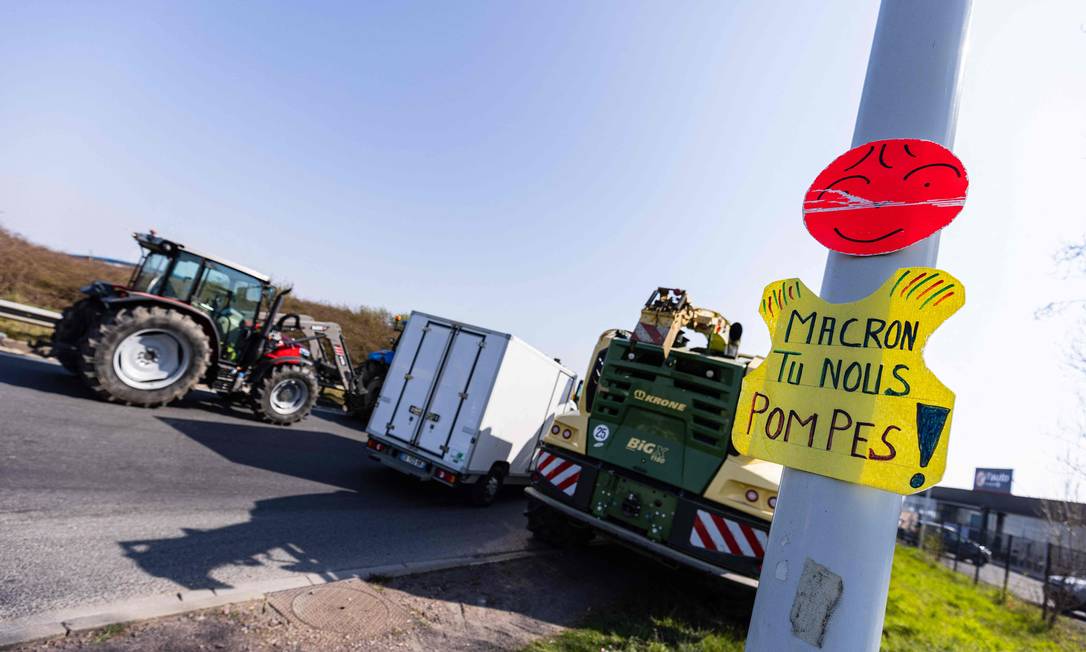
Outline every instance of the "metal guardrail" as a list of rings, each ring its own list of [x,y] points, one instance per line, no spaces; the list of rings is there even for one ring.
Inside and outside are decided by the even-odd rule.
[[[51,328],[62,318],[61,313],[36,307],[3,300],[0,300],[0,318],[9,319],[40,326]]]

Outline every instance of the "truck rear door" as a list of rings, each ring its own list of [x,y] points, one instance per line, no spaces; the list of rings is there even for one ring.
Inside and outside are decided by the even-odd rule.
[[[391,397],[394,404],[393,413],[387,424],[387,434],[408,443],[414,443],[426,413],[426,408],[433,388],[440,373],[445,356],[452,338],[453,330],[450,325],[428,320],[421,332],[421,336],[414,351],[401,351],[399,346],[395,356],[408,355],[412,357],[398,396]]]
[[[426,419],[421,428],[416,443],[421,449],[443,458],[450,449],[449,444],[455,428],[464,428],[464,419],[469,414],[462,414],[465,403],[471,395],[469,389],[478,370],[486,339],[485,334],[459,328],[454,332],[435,388],[430,399],[426,413]],[[463,459],[450,459],[449,462],[458,465]],[[466,450],[459,446],[457,452],[464,454]]]

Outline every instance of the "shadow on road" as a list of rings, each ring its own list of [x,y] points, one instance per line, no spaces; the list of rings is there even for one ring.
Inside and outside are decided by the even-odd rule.
[[[391,580],[388,588],[438,603],[406,605],[429,612],[440,627],[468,628],[467,635],[493,638],[494,632],[510,627],[539,628],[523,618],[566,626],[581,624],[595,630],[686,643],[705,627],[741,629],[749,618],[754,592],[748,588],[685,570],[670,568],[612,544],[563,551],[534,558],[479,567],[468,567]],[[465,507],[451,500],[444,505],[425,504],[401,498],[388,509],[372,511],[373,505],[401,492],[388,491],[376,497],[344,491],[256,501],[247,522],[209,530],[185,529],[179,538],[119,542],[125,554],[150,575],[167,578],[189,589],[226,589],[231,585],[214,577],[222,567],[274,565],[283,571],[319,574],[330,579],[351,566],[351,556],[366,550],[383,549],[388,553],[366,564],[394,563],[418,551],[404,551],[424,539],[428,547],[421,560],[455,556],[446,549],[451,540],[475,539],[485,541],[490,531],[500,533],[525,527],[520,513],[495,513]],[[491,622],[502,613],[518,615],[507,623]],[[493,517],[501,517],[507,523],[494,524]],[[479,515],[495,514],[489,521]]]
[[[271,566],[286,571],[326,575],[351,568],[397,563],[409,556],[430,559],[465,555],[488,540],[488,531],[495,537],[504,536],[511,529],[524,528],[518,509],[508,523],[482,523],[473,529],[466,522],[485,516],[477,509],[465,506],[462,500],[448,492],[426,491],[416,483],[401,486],[396,482],[385,482],[388,486],[366,494],[342,491],[256,500],[248,521],[213,529],[182,528],[181,537],[117,542],[127,556],[149,575],[165,578],[189,589],[227,588],[232,586],[215,578],[215,570],[233,566]]]
[[[0,384],[7,384],[49,393],[78,398],[95,399],[95,395],[75,376],[71,374],[58,365],[38,358],[11,354],[0,354],[0,359],[4,363],[0,365]]]
[[[361,488],[361,470],[368,457],[366,444],[358,440],[330,433],[306,429],[307,421],[290,427],[254,425],[176,418],[160,416],[158,420],[228,460],[234,463],[296,477],[344,489],[357,490]]]
[[[256,501],[246,522],[210,529],[182,528],[182,537],[118,542],[125,554],[150,575],[166,578],[190,589],[223,588],[230,586],[212,577],[216,569],[231,566],[274,566],[286,571],[325,573],[357,567],[397,562],[409,556],[430,559],[468,554],[488,541],[525,528],[518,509],[509,510],[519,501],[520,491],[506,491],[494,507],[482,510],[468,506],[461,493],[433,483],[422,483],[368,461],[368,450],[362,441],[319,431],[162,417],[160,421],[233,463],[315,482],[348,491],[297,495]]]
[[[256,501],[247,522],[207,530],[182,528],[183,537],[119,542],[125,554],[150,575],[166,578],[190,589],[230,588],[230,585],[213,578],[214,570],[228,566],[260,566],[270,563],[286,571],[319,573],[335,570],[336,562],[368,538],[366,533],[374,527],[362,514],[365,498],[354,492],[339,491],[333,493],[302,495]],[[327,536],[334,529],[336,537]]]

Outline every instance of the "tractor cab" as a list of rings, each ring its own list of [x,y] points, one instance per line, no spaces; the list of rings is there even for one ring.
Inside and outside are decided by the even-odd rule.
[[[219,344],[218,359],[228,362],[237,362],[243,357],[259,316],[271,306],[275,292],[268,276],[236,264],[188,249],[180,244],[152,234],[137,234],[133,236],[144,252],[127,289],[131,292],[152,295],[190,305],[208,315],[217,332]]]

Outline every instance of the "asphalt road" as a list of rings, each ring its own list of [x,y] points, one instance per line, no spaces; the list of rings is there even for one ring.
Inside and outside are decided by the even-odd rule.
[[[520,493],[509,493],[488,509],[468,507],[456,492],[404,478],[368,459],[361,427],[346,419],[317,413],[291,428],[265,426],[244,411],[225,408],[210,394],[199,393],[172,407],[150,410],[113,405],[94,399],[77,380],[53,363],[0,353],[0,622],[48,611],[181,590],[221,588],[303,572],[318,572],[522,549],[528,546]]]

